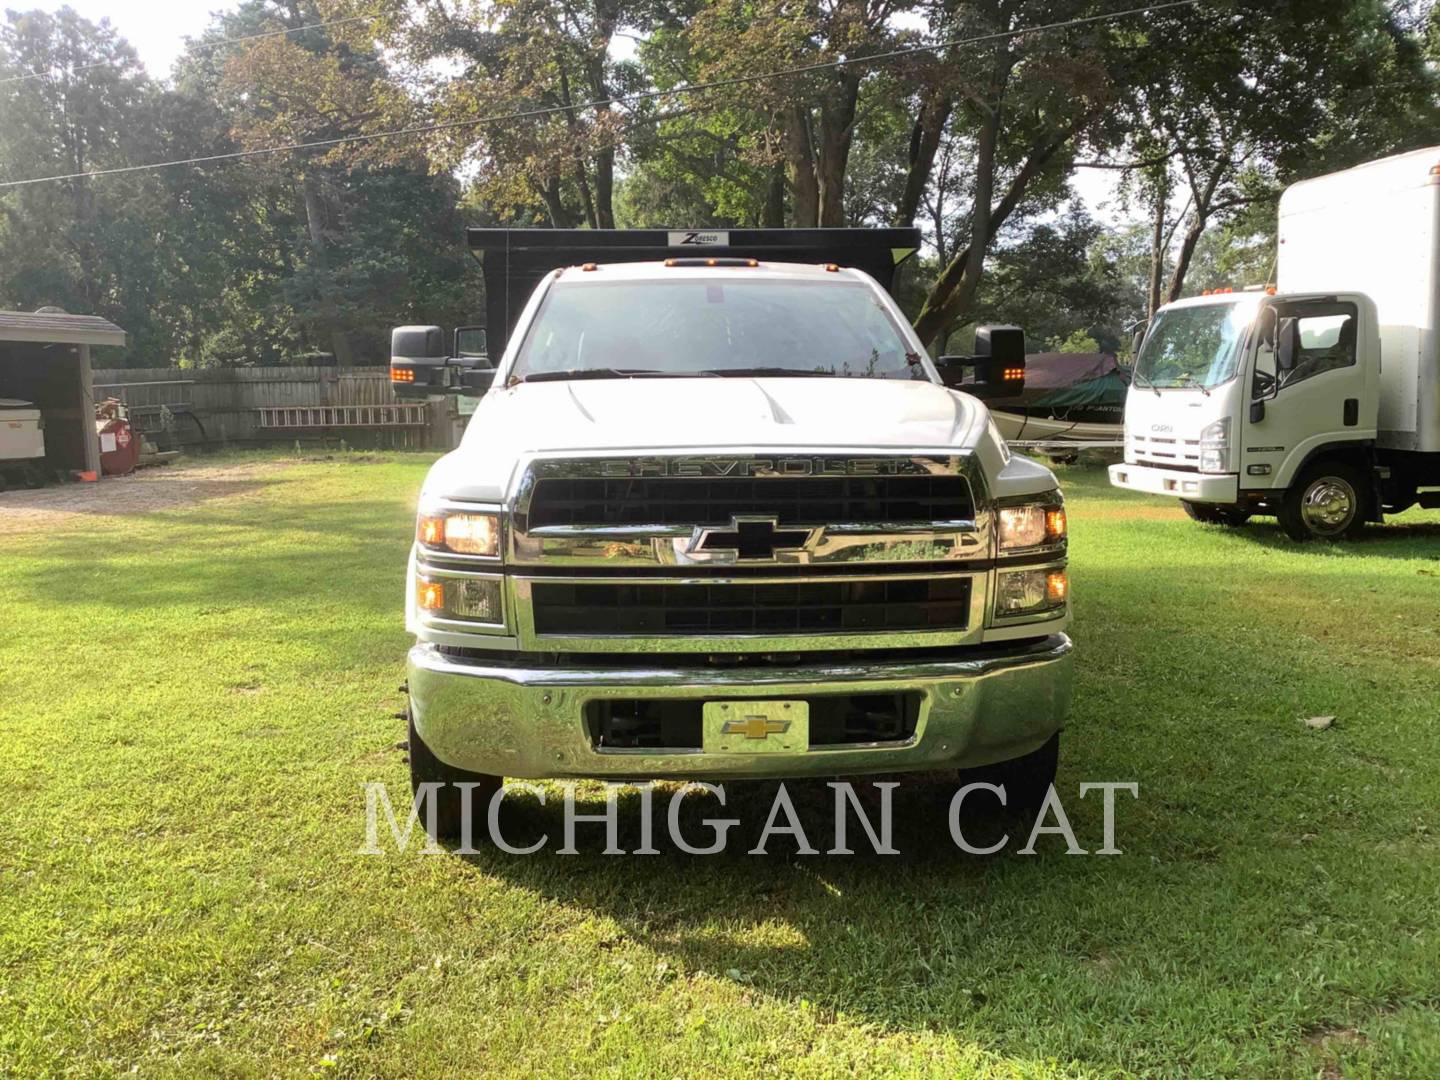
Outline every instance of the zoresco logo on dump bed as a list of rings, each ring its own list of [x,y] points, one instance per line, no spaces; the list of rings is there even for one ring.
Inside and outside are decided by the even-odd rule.
[[[668,242],[670,247],[689,246],[729,246],[730,240],[728,231],[673,231],[668,233]]]

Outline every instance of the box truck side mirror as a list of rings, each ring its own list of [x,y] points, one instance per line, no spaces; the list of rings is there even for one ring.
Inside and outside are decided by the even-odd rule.
[[[1291,317],[1279,321],[1277,335],[1276,365],[1279,372],[1289,372],[1295,367],[1298,347],[1298,328],[1297,321]]]
[[[1148,318],[1134,324],[1131,342],[1131,365],[1138,359],[1150,321]]]
[[[1275,308],[1271,306],[1267,306],[1261,309],[1258,330],[1259,344],[1269,351],[1275,351],[1277,339],[1278,314]]]

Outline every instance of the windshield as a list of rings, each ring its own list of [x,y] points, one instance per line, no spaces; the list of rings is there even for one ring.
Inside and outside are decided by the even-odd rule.
[[[1242,301],[1237,303],[1177,308],[1162,312],[1146,337],[1135,367],[1136,380],[1160,388],[1195,387],[1212,388],[1234,377],[1238,369],[1244,337],[1255,313],[1256,304]]]
[[[724,280],[708,277],[667,282],[557,283],[551,288],[521,348],[511,375],[523,378],[586,373],[622,375],[658,373],[668,375],[816,375],[903,379],[927,379],[921,363],[871,289],[862,282],[777,280],[773,278]]]

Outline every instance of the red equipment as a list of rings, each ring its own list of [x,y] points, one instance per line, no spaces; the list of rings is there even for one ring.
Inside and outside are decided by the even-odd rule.
[[[115,399],[109,399],[96,406],[96,430],[100,445],[100,460],[103,474],[107,476],[122,476],[134,471],[138,463],[141,451],[141,441],[129,422],[128,413],[123,403]]]

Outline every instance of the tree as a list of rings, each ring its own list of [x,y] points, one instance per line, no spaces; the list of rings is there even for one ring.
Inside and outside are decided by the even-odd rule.
[[[411,98],[436,120],[464,125],[434,134],[428,150],[439,167],[470,174],[473,195],[497,214],[523,219],[539,213],[554,227],[613,227],[616,165],[625,117],[607,101],[639,87],[639,68],[611,57],[611,43],[633,15],[625,0],[419,0],[393,6],[377,23],[383,41],[408,65],[407,86]],[[465,125],[465,121],[498,114],[546,111],[521,122]],[[370,9],[368,0],[355,0],[347,10]]]
[[[1200,241],[1212,225],[1223,224],[1259,205],[1270,215],[1281,188],[1294,179],[1355,164],[1432,138],[1437,84],[1423,64],[1416,28],[1400,6],[1388,7],[1367,0],[1327,4],[1246,1],[1231,9],[1195,10],[1192,36],[1178,55],[1156,58],[1131,99],[1127,152],[1144,161],[1139,169],[1152,223],[1152,273],[1149,310],[1181,296]],[[1184,200],[1178,216],[1171,205],[1177,192]]]
[[[40,11],[7,13],[0,35],[0,179],[22,179],[128,166],[148,159],[159,149],[154,133],[159,92],[146,76],[135,54],[108,23],[92,24],[67,7],[53,15]],[[145,173],[98,179],[75,178],[0,191],[0,297],[6,305],[27,309],[54,304],[75,312],[104,315],[128,329],[138,349],[158,344],[150,306],[162,254],[152,242],[161,217],[155,177]]]

